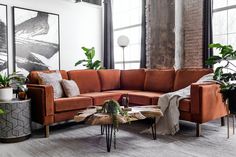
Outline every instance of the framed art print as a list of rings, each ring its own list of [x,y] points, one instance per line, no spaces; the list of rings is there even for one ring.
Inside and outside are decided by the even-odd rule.
[[[8,73],[8,36],[7,29],[8,31],[7,20],[7,6],[2,4],[0,4],[0,73]]]
[[[50,13],[39,11],[22,8],[17,7],[13,7],[13,28],[14,36],[13,41],[14,39],[13,47],[14,45],[14,57],[15,71],[19,71],[26,76],[30,71],[37,70],[60,70],[60,58],[59,21],[59,15],[57,14]]]

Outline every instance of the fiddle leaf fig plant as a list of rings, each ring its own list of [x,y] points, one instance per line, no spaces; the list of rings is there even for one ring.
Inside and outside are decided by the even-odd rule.
[[[231,45],[224,45],[217,43],[213,44],[211,44],[210,43],[209,48],[211,48],[219,50],[219,55],[216,55],[212,56],[206,60],[206,64],[210,65],[214,65],[218,63],[220,66],[217,67],[214,72],[214,76],[213,79],[217,81],[220,84],[221,92],[225,101],[228,97],[229,92],[232,91],[236,90],[236,66],[232,61],[236,59],[236,52]]]
[[[99,60],[93,61],[93,60],[95,56],[95,49],[94,47],[90,48],[82,47],[82,51],[83,49],[85,56],[86,54],[87,59],[80,60],[75,63],[75,66],[79,65],[83,63],[83,67],[84,66],[88,69],[93,69],[98,70],[102,68],[101,65],[101,61]]]

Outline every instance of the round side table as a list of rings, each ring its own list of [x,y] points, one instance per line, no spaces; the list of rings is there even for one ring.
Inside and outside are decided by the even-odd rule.
[[[19,142],[25,140],[29,138],[31,134],[31,114],[30,110],[31,108],[30,103],[30,99],[26,100],[13,99],[10,101],[0,101],[0,108],[4,110],[4,114],[0,115],[0,141],[6,143]]]

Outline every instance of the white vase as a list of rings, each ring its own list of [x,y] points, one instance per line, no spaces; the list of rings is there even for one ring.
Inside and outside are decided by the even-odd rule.
[[[0,88],[0,101],[8,101],[12,100],[13,96],[13,88],[9,87],[5,88]]]

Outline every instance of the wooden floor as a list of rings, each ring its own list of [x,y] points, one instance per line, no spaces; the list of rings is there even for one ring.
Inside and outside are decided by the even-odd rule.
[[[148,157],[194,157],[198,156],[207,157],[231,157],[229,156],[235,157],[236,153],[236,135],[231,137],[230,139],[227,139],[227,132],[226,127],[220,127],[220,120],[204,124],[202,127],[202,131],[203,135],[199,138],[195,137],[195,126],[193,123],[181,122],[181,130],[176,136],[158,136],[156,140],[152,140],[152,136],[149,134],[141,133],[147,126],[144,121],[125,125],[122,126],[117,134],[117,148],[115,151],[112,147],[111,153],[106,153],[105,136],[100,135],[100,126],[87,126],[87,125],[71,123],[66,125],[60,125],[52,128],[51,133],[49,138],[43,138],[42,130],[35,131],[30,139],[23,142],[11,144],[0,144],[0,157],[98,157],[106,156],[111,157],[141,157],[139,156]]]

